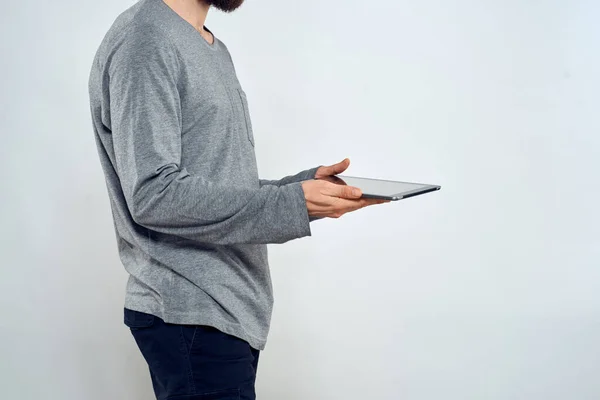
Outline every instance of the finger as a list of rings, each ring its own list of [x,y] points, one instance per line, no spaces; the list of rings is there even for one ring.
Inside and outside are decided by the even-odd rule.
[[[338,198],[335,204],[334,203],[334,208],[336,212],[340,212],[343,214],[349,212],[355,211],[364,207],[363,201],[359,199]]]
[[[380,204],[382,204],[390,202],[390,200],[382,199],[366,199],[365,206],[375,205]]]
[[[321,176],[330,176],[338,174],[344,171],[348,168],[349,164],[349,159],[347,158],[345,159],[339,163],[333,165],[327,166],[322,167],[321,171],[319,171]]]
[[[343,172],[347,169],[350,164],[350,159],[346,158],[339,163],[338,163],[332,166],[331,167],[332,171],[332,175],[339,174]]]
[[[339,198],[335,205],[336,210],[337,210],[343,214],[350,212],[356,211],[360,209],[368,206],[390,202],[390,200],[378,199],[366,198],[368,199],[351,199]]]
[[[381,204],[390,202],[390,200],[384,199],[369,199],[368,205],[375,204]]]
[[[333,183],[328,180],[322,180],[322,186],[320,191],[321,195],[338,198],[353,199],[357,199],[361,197],[362,193],[359,188],[354,187],[346,184],[341,184]],[[358,190],[358,192],[354,192],[354,188]]]
[[[351,211],[353,211],[366,207],[382,203],[382,200],[378,199],[370,199],[372,198],[362,199],[362,198],[351,202],[354,204],[350,204],[349,207],[351,207]]]
[[[362,195],[362,191],[357,187],[346,185],[337,185],[333,184],[336,186],[335,191],[333,195],[341,198],[346,199],[354,200],[359,199]]]

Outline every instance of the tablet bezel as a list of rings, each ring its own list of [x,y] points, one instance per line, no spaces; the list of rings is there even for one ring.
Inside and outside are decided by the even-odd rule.
[[[383,195],[367,194],[363,193],[361,197],[366,198],[370,198],[387,200],[396,201],[420,195],[436,191],[441,189],[441,185],[435,185],[412,182],[398,181],[382,179],[361,177],[345,175],[334,175],[342,180],[345,178],[354,178],[398,183],[402,183],[418,185],[423,185],[423,187],[406,192],[398,193],[386,196],[387,195]]]

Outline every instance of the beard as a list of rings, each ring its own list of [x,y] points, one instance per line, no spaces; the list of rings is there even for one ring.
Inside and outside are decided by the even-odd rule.
[[[245,0],[205,0],[206,3],[215,8],[224,12],[232,12],[241,6],[244,1]]]

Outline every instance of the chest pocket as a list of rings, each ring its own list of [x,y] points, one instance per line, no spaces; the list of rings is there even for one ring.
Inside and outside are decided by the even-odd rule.
[[[250,115],[248,105],[247,97],[245,93],[240,87],[236,89],[237,94],[241,102],[243,110],[243,116],[245,124],[246,131],[248,139],[253,146],[255,145],[252,127]]]

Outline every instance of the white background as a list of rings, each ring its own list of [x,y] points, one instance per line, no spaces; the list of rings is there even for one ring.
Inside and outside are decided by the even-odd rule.
[[[581,400],[600,398],[600,189],[598,174],[600,163],[600,3],[592,0],[322,1],[250,0],[232,15],[211,12],[207,25],[229,48],[250,103],[261,177],[272,179],[349,157],[353,163],[346,174],[440,184],[442,191],[312,223],[312,236],[269,248],[276,298],[271,335],[260,362],[257,388],[259,400],[383,399],[430,400],[498,399]],[[111,23],[132,1],[7,2],[0,15],[1,237],[0,385],[3,399],[58,399],[63,400],[152,399],[147,368],[121,318],[126,275],[118,258],[107,193],[95,146],[88,103],[87,80],[94,53]]]

